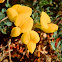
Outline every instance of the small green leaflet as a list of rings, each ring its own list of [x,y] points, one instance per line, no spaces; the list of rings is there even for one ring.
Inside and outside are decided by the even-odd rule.
[[[7,3],[5,5],[7,8],[10,7],[9,0],[7,0]]]
[[[56,38],[57,32],[58,31],[54,32],[54,33],[53,37]]]
[[[61,42],[60,40],[57,46],[57,48],[60,46]]]
[[[12,22],[11,22],[8,20],[6,20],[5,23],[7,26],[12,26]]]
[[[1,31],[3,34],[7,34],[6,31],[5,32],[3,28]]]
[[[56,50],[55,47],[55,42],[50,42],[51,45],[54,50]]]
[[[5,17],[5,13],[4,15],[1,11],[0,14],[0,20],[1,20]]]
[[[2,10],[2,13],[6,12],[6,9],[4,8],[2,8],[1,12]]]
[[[62,52],[62,45],[61,43],[60,49]]]
[[[62,58],[58,58],[61,60],[62,60]]]

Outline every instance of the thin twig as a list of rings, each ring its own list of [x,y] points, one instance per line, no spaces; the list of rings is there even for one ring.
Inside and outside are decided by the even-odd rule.
[[[3,49],[3,58],[5,56],[4,51]]]
[[[10,49],[11,39],[9,39],[8,45],[9,57],[10,62],[12,62],[11,59],[11,53]]]
[[[0,50],[4,50],[8,45],[5,45],[7,46],[5,46]]]
[[[0,24],[3,20],[4,21],[9,17],[6,17],[0,21]]]

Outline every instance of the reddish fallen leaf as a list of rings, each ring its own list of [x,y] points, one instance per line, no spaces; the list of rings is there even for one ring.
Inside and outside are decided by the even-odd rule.
[[[55,43],[55,47],[57,47],[57,44],[59,43]]]
[[[56,42],[59,42],[60,38],[58,38],[57,37]]]
[[[57,38],[55,43],[55,47],[57,47],[58,41],[59,43],[60,38]]]

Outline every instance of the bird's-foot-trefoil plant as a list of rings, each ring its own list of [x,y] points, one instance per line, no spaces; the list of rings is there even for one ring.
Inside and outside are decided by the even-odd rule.
[[[10,36],[12,37],[16,37],[20,35],[22,33],[23,33],[21,37],[21,41],[25,44],[26,44],[28,49],[30,52],[31,53],[33,53],[36,47],[36,42],[37,44],[40,40],[40,38],[37,32],[35,30],[34,32],[33,26],[34,26],[34,22],[32,18],[30,17],[32,13],[32,8],[26,6],[22,6],[18,4],[15,5],[14,5],[10,8],[8,8],[6,12],[8,17],[10,21],[14,23],[15,27],[12,28]],[[34,28],[38,28],[42,30],[46,33],[52,33],[58,30],[58,26],[55,24],[51,23],[51,19],[50,18],[46,13],[47,12],[42,11],[40,15],[40,23],[36,24],[36,26]]]

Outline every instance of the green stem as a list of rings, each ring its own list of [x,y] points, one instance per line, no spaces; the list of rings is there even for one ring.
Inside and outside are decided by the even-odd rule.
[[[40,23],[35,23],[33,27],[33,31],[36,27],[37,28],[41,30],[41,26]]]

